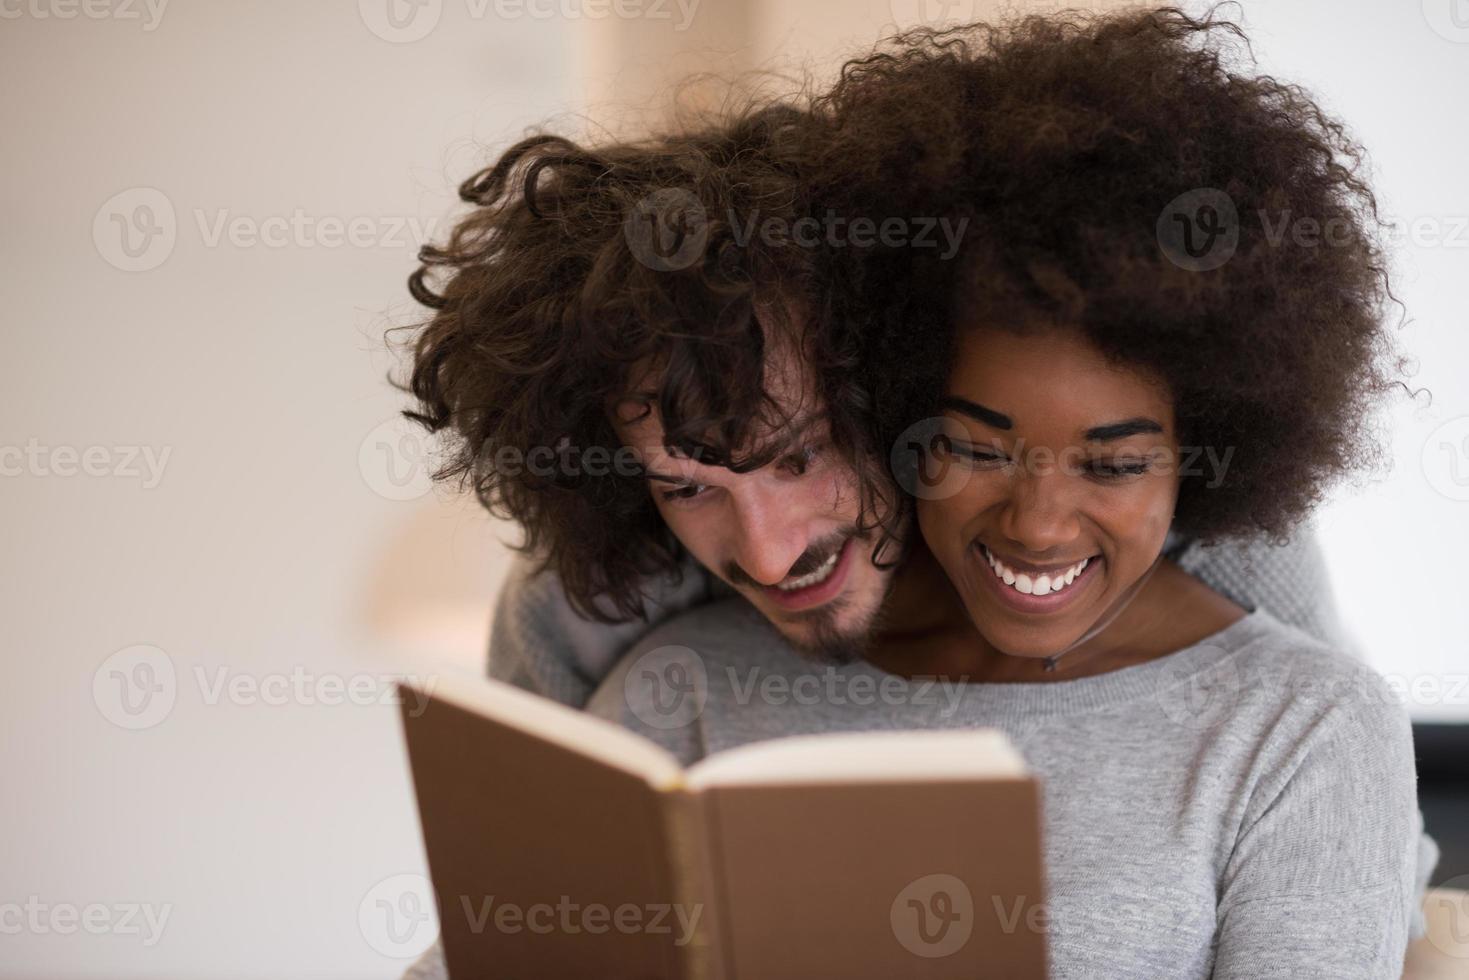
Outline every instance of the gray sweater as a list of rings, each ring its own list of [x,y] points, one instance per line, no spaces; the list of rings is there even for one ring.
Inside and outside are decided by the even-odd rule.
[[[1052,976],[1125,978],[1400,977],[1418,892],[1415,871],[1419,836],[1412,738],[1407,714],[1375,672],[1257,611],[1199,644],[1145,664],[1079,680],[1026,684],[945,684],[905,680],[864,662],[840,666],[818,665],[796,653],[756,610],[738,598],[683,613],[647,636],[621,660],[591,698],[586,709],[661,743],[687,764],[710,753],[777,736],[832,731],[997,727],[1008,733],[1041,783],[1048,896],[1046,922]],[[661,677],[681,678],[681,703]]]
[[[587,621],[573,612],[554,575],[536,573],[530,560],[518,559],[497,601],[488,665],[489,675],[575,707],[583,707],[626,652],[680,612],[722,597],[721,586],[690,561],[680,581],[650,580],[644,584],[650,621],[608,626]],[[1165,552],[1187,571],[1246,608],[1261,608],[1279,621],[1301,629],[1340,653],[1334,654],[1340,668],[1351,669],[1354,663],[1339,623],[1320,551],[1309,534],[1303,534],[1281,548],[1257,542],[1231,542],[1209,548],[1171,537]],[[1421,894],[1437,861],[1437,847],[1422,831],[1414,811],[1417,831],[1416,892]],[[426,980],[443,976],[441,954],[435,947],[406,976]],[[754,621],[755,635],[768,635],[769,627]],[[1414,935],[1421,931],[1421,919],[1414,906]],[[1412,777],[1411,753],[1403,772]]]

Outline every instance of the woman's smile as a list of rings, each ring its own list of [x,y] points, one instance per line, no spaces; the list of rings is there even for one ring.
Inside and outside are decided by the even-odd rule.
[[[1054,614],[1074,606],[1078,598],[1092,590],[1093,582],[1101,579],[1105,563],[1101,555],[1095,554],[1076,561],[1038,564],[999,554],[982,543],[977,542],[970,547],[970,558],[976,566],[976,577],[981,588],[1011,610],[1028,615]]]

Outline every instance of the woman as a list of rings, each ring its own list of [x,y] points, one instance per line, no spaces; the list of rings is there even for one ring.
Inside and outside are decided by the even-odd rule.
[[[1355,175],[1359,149],[1299,90],[1230,70],[1230,53],[1214,37],[1233,28],[1163,11],[1097,19],[1031,18],[1010,26],[899,38],[897,49],[851,67],[823,108],[822,155],[848,170],[822,194],[870,214],[964,213],[973,219],[962,257],[947,268],[897,254],[860,257],[925,287],[895,298],[872,335],[885,376],[874,384],[901,481],[913,492],[923,541],[900,570],[894,595],[928,595],[931,616],[890,622],[864,661],[816,669],[737,601],[694,611],[647,636],[594,695],[588,709],[642,731],[688,760],[753,740],[805,731],[993,725],[1008,731],[1044,784],[1051,964],[1055,976],[1400,976],[1415,898],[1416,802],[1411,732],[1405,712],[1374,673],[1258,611],[1239,606],[1161,557],[1170,530],[1211,540],[1249,532],[1286,533],[1337,478],[1375,458],[1367,411],[1390,384],[1382,309],[1388,295],[1370,191]],[[655,726],[648,662],[684,645],[698,651],[701,711],[684,726]],[[899,691],[888,698],[770,698],[760,691]],[[925,699],[898,679],[941,675],[954,697]],[[906,161],[910,181],[894,189],[895,157]],[[1334,227],[1330,242],[1297,232]]]
[[[1373,239],[1372,195],[1356,175],[1357,147],[1300,91],[1229,69],[1228,26],[1165,11],[1098,18],[1031,18],[1003,27],[908,35],[848,70],[811,116],[806,176],[819,211],[872,218],[968,217],[964,250],[952,262],[904,248],[836,248],[814,255],[826,280],[843,284],[826,315],[859,324],[877,440],[894,447],[895,479],[911,492],[921,540],[907,541],[882,630],[863,660],[822,666],[794,650],[765,618],[738,598],[697,608],[648,633],[598,687],[586,709],[646,734],[686,761],[755,740],[803,732],[985,726],[1005,729],[1044,784],[1050,966],[1056,977],[1399,976],[1413,908],[1417,829],[1411,733],[1405,713],[1370,669],[1195,580],[1163,555],[1170,532],[1203,541],[1289,532],[1337,477],[1375,458],[1366,412],[1389,384],[1382,316],[1387,284]],[[694,714],[670,726],[643,677],[696,649]]]

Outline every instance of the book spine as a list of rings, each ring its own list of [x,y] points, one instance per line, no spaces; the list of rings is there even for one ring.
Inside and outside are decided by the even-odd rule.
[[[706,794],[681,790],[668,794],[668,830],[675,908],[674,921],[692,923],[691,934],[679,950],[685,980],[727,980],[720,918],[722,910],[718,890],[713,848],[714,828],[711,802]]]

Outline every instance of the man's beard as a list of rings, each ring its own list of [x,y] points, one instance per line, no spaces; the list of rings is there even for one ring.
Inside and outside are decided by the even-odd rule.
[[[816,609],[767,615],[789,643],[803,656],[821,662],[838,665],[852,663],[865,658],[884,623],[884,609],[897,581],[897,568],[891,568],[871,611],[859,622],[839,626],[838,621],[852,606],[850,597],[843,595]],[[792,566],[791,574],[800,575],[819,567],[824,557],[848,541],[863,552],[853,559],[876,564],[877,553],[888,536],[880,529],[863,531],[854,526],[840,535],[841,544],[834,544],[826,548],[813,548]],[[737,565],[732,563],[725,570],[726,581],[732,585],[759,588],[759,584]],[[896,565],[900,565],[908,550],[900,537],[892,537],[890,541],[899,547]],[[801,626],[799,635],[791,635],[790,626]]]
[[[819,608],[785,619],[786,623],[797,623],[804,627],[800,636],[785,634],[788,641],[802,655],[818,662],[836,665],[850,664],[865,658],[882,627],[886,602],[895,581],[896,575],[890,575],[874,609],[860,622],[838,626],[838,621],[851,604],[845,595]]]

